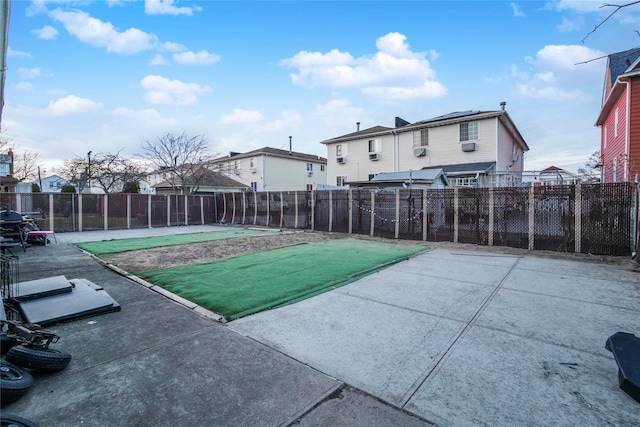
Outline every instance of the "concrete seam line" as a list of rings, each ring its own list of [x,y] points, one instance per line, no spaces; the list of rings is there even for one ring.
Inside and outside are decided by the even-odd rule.
[[[346,384],[340,382],[332,386],[321,395],[316,401],[312,402],[303,408],[287,420],[280,424],[279,423],[279,427],[288,427],[293,425],[298,424],[301,419],[330,398],[333,394],[343,389]]]
[[[503,284],[515,269],[521,258],[517,258],[514,264],[509,269],[494,289],[484,301],[462,330],[446,349],[441,357],[434,365],[434,366],[416,380],[409,389],[403,396],[401,408],[404,408],[411,400],[416,393],[433,373],[439,370],[445,360],[447,360],[451,354],[451,351],[458,341],[466,335],[477,319],[489,303],[494,297],[497,292],[501,289]]]

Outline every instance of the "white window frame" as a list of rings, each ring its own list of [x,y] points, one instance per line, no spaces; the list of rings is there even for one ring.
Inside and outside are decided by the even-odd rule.
[[[479,126],[477,120],[472,122],[459,123],[459,142],[477,141],[479,138]],[[466,126],[466,131],[463,140],[463,126]]]
[[[344,186],[346,181],[347,181],[347,176],[336,176],[336,185],[339,186]]]
[[[320,165],[320,170],[321,172],[325,171],[325,165],[323,164]]]
[[[417,130],[413,132],[413,147],[416,148],[426,147],[429,146],[429,129],[420,129],[422,130]]]
[[[618,135],[619,118],[619,114],[618,109],[615,110],[614,123],[614,137],[617,137]]]
[[[306,170],[309,171],[313,171],[313,163],[307,163],[306,166]]]
[[[342,157],[342,144],[337,144],[335,148],[336,148],[336,157]]]
[[[381,151],[380,148],[379,140],[377,139],[370,139],[372,140],[368,140],[368,152],[369,154],[378,153]]]

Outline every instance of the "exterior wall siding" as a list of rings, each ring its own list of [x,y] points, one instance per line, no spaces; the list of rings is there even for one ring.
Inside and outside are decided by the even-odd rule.
[[[635,180],[635,176],[640,173],[640,79],[633,79],[631,82],[630,109],[629,142],[628,146],[629,152],[629,181]]]
[[[603,183],[621,182],[625,180],[625,170],[627,150],[626,142],[627,94],[625,91],[617,101],[607,117],[603,125],[602,135],[601,150],[604,173],[603,178]],[[617,128],[617,135],[616,132],[616,110],[618,115]]]
[[[414,170],[440,165],[496,161],[505,167],[512,164],[512,138],[499,120],[495,117],[478,121],[478,139],[473,141],[476,145],[474,151],[462,152],[462,144],[459,140],[459,124],[454,124],[429,128],[429,143],[426,156],[416,157],[413,150],[413,131],[403,131],[399,128],[396,135],[389,134],[372,138],[365,138],[338,143],[327,144],[327,168],[328,184],[335,185],[337,176],[345,176],[347,181],[367,181],[370,174]],[[375,161],[369,160],[368,143],[369,139],[377,139],[380,147],[379,160]],[[337,164],[336,159],[336,144],[342,144],[342,156],[345,160],[345,164]],[[519,148],[518,170],[522,170],[522,149]]]

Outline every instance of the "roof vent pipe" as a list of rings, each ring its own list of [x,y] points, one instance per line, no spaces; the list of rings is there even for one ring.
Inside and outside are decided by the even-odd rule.
[[[289,136],[289,155],[292,155],[292,136]]]
[[[501,101],[503,102],[500,102],[500,106],[502,111],[505,111],[506,102],[505,101]]]
[[[361,130],[360,129],[360,122],[358,122],[356,123],[357,127],[357,131]]]

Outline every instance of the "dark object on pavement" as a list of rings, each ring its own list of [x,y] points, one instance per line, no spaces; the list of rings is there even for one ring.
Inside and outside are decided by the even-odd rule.
[[[16,401],[22,397],[31,387],[34,383],[34,378],[29,372],[3,360],[0,363],[0,404],[4,404]]]
[[[19,345],[11,348],[5,356],[5,360],[18,366],[43,371],[56,371],[63,370],[69,363],[71,359],[71,355],[66,352],[49,348],[34,348],[27,345]]]
[[[631,333],[621,332],[617,332],[608,338],[605,345],[606,349],[612,352],[618,366],[618,378],[620,388],[640,403],[640,339]]]
[[[0,427],[38,427],[38,425],[28,420],[18,416],[12,414],[0,413]]]

